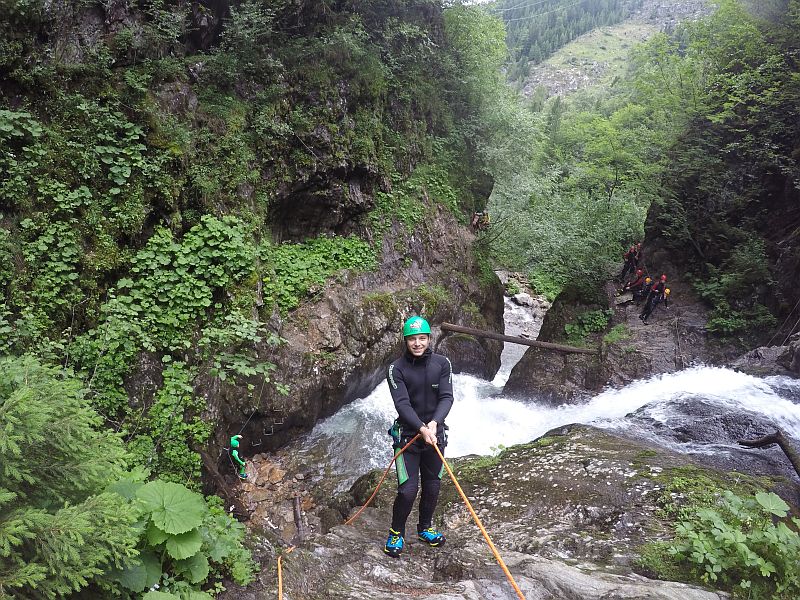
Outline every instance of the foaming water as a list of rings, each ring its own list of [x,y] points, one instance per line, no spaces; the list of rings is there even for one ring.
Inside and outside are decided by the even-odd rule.
[[[602,428],[636,431],[658,443],[679,450],[696,452],[702,444],[692,443],[681,444],[672,439],[658,439],[658,428],[645,431],[641,422],[668,424],[677,417],[679,403],[685,409],[687,402],[701,402],[719,412],[750,413],[762,416],[795,438],[800,438],[800,381],[782,377],[763,379],[719,367],[695,367],[675,373],[661,375],[635,382],[621,389],[605,391],[583,403],[554,407],[539,403],[534,398],[522,400],[501,396],[501,388],[493,383],[468,375],[454,375],[455,402],[446,423],[450,426],[447,455],[492,454],[500,448],[530,441],[559,426],[574,423],[590,424]],[[387,384],[382,381],[371,394],[350,404],[316,426],[303,444],[306,449],[324,444],[328,456],[342,475],[358,475],[369,469],[384,466],[391,456],[390,439],[387,432],[396,415]]]

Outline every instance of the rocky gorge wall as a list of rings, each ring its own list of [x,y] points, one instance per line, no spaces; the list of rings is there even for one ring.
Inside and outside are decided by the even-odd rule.
[[[258,353],[277,365],[275,377],[290,387],[288,395],[283,397],[274,387],[255,380],[250,382],[254,390],[209,379],[198,388],[208,401],[208,418],[217,425],[208,450],[214,456],[217,448],[224,448],[230,435],[242,429],[244,455],[274,449],[312,427],[318,419],[330,415],[350,401],[371,391],[385,376],[387,366],[402,350],[400,333],[404,319],[413,314],[422,314],[430,321],[434,332],[434,349],[450,356],[455,373],[464,371],[491,379],[499,368],[502,343],[494,340],[443,336],[437,325],[444,321],[494,331],[503,332],[503,287],[492,271],[483,268],[473,253],[473,235],[445,210],[431,203],[427,208],[431,215],[422,226],[410,231],[397,223],[384,237],[379,268],[371,272],[345,275],[320,290],[317,301],[305,304],[286,317],[275,314],[270,325],[286,342],[278,348],[261,347]],[[222,457],[222,466],[227,465],[227,457]]]
[[[659,304],[646,324],[638,319],[642,306],[631,301],[619,302],[617,291],[620,283],[613,279],[593,292],[577,294],[567,290],[558,297],[546,315],[538,339],[550,342],[566,342],[565,326],[575,322],[588,311],[608,310],[611,316],[603,331],[590,334],[584,339],[586,347],[597,348],[598,355],[569,354],[534,348],[529,349],[512,371],[503,392],[516,397],[537,397],[556,405],[577,400],[599,392],[606,387],[621,387],[634,381],[663,373],[674,372],[695,364],[728,366],[757,376],[776,375],[800,376],[797,357],[800,341],[797,336],[784,345],[756,348],[743,353],[739,339],[727,340],[711,335],[707,330],[710,308],[697,294],[691,284],[682,276],[683,268],[671,258],[670,253],[660,250],[652,250],[647,260],[651,275],[669,274],[667,284],[671,291],[669,307]],[[645,243],[645,248],[658,248],[657,240]]]

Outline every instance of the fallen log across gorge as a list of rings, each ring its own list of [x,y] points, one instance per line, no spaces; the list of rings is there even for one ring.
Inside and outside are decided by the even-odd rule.
[[[440,326],[443,331],[449,331],[487,338],[524,345],[558,351],[568,353],[591,354],[599,354],[598,349],[582,348],[566,345],[527,339],[521,337],[509,336],[492,332],[456,325],[444,322]]]

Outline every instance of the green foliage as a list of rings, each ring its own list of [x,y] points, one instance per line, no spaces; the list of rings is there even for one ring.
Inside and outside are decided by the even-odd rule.
[[[270,243],[263,243],[259,249],[259,256],[267,274],[263,277],[265,299],[276,304],[284,312],[296,307],[307,295],[320,292],[327,279],[331,276],[348,268],[357,272],[374,268],[376,261],[374,250],[367,243],[356,237],[346,237],[333,236],[315,238],[299,244],[286,243],[277,245]]]
[[[96,402],[106,412],[116,412],[125,401],[114,394],[139,350],[170,352],[185,351],[191,347],[191,336],[213,308],[222,308],[222,304],[215,301],[219,291],[249,275],[253,269],[254,251],[245,239],[243,228],[237,219],[230,217],[219,219],[207,216],[180,241],[176,241],[170,231],[162,229],[157,230],[144,249],[135,254],[130,271],[132,276],[118,280],[117,288],[104,308],[104,321],[100,327],[76,339],[75,356],[85,369],[97,369],[97,387],[104,392]]]
[[[564,281],[560,278],[555,278],[552,274],[541,269],[535,269],[530,276],[530,281],[537,294],[544,295],[549,302],[553,302],[562,290],[562,284],[558,281]]]
[[[775,327],[776,319],[761,302],[763,291],[772,281],[763,240],[751,236],[743,243],[736,245],[729,258],[718,267],[710,264],[706,265],[707,277],[696,280],[694,285],[701,297],[714,306],[707,325],[707,330],[722,335],[731,335],[742,332],[767,330]]]
[[[631,331],[625,323],[620,323],[611,328],[607,334],[603,338],[603,342],[606,344],[617,344],[631,337]]]
[[[509,278],[505,285],[506,292],[509,296],[513,296],[520,293],[522,291],[520,285],[520,284],[517,280],[513,278]]]
[[[656,207],[654,227],[664,231],[664,245],[692,269],[698,291],[714,307],[708,330],[724,336],[764,336],[776,323],[765,306],[794,302],[794,292],[783,298],[784,283],[775,286],[767,265],[783,252],[774,233],[781,228],[779,213],[784,209],[781,200],[776,201],[771,185],[797,187],[799,169],[792,141],[798,133],[798,70],[789,57],[796,42],[796,32],[781,40],[785,24],[767,24],[748,14],[742,3],[724,0],[712,17],[686,26],[675,40],[657,39],[642,53],[637,71],[642,92],[661,98],[665,110],[673,110],[684,134],[670,152],[670,164],[665,176],[665,200]],[[780,6],[787,23],[792,19],[786,4]]]
[[[397,173],[393,174],[391,192],[376,192],[376,207],[369,215],[370,228],[382,236],[389,230],[393,221],[399,221],[409,232],[422,225],[431,203],[443,205],[455,215],[460,216],[462,212],[459,206],[457,189],[450,179],[451,170],[438,163],[421,164],[408,178],[403,178]],[[448,164],[452,159],[441,147],[438,155],[441,162]],[[440,147],[438,143],[434,146]]]
[[[136,557],[126,560],[122,567],[108,573],[102,583],[107,586],[118,585],[131,592],[138,593],[158,585],[160,591],[181,598],[195,598],[205,588],[223,589],[221,583],[222,577],[229,577],[239,584],[244,585],[252,581],[255,565],[249,552],[242,545],[244,527],[223,511],[219,498],[209,498],[208,502],[201,496],[182,485],[158,480],[143,483],[139,472],[111,487],[130,501],[132,507],[139,511],[141,536]]]
[[[528,62],[539,63],[557,49],[588,31],[622,21],[642,6],[642,0],[599,0],[590,7],[583,4],[559,0],[553,3],[522,3],[511,0],[499,0],[492,8],[497,11],[505,22],[508,35],[508,46],[514,50],[511,63],[517,63],[510,73],[510,79],[516,79],[523,74]]]
[[[126,456],[119,438],[101,427],[101,419],[87,405],[78,382],[28,357],[0,359],[0,461],[4,467],[0,488],[0,597],[9,594],[16,598],[51,598],[62,597],[86,587],[89,581],[125,558],[133,556],[138,533],[135,512],[126,508],[117,494],[105,491],[106,486],[121,475]]]
[[[102,419],[88,407],[80,384],[59,370],[45,366],[30,357],[0,359],[0,412],[4,426],[0,431],[0,458],[4,467],[0,487],[0,597],[9,593],[19,599],[63,597],[95,583],[121,598],[119,586],[138,593],[160,582],[163,589],[183,595],[228,576],[243,585],[251,581],[254,567],[250,554],[242,545],[244,527],[224,512],[220,499],[205,500],[182,485],[157,480],[144,484],[142,471],[122,477],[127,457],[120,438],[102,427]]]
[[[423,284],[414,291],[413,296],[419,299],[422,303],[419,312],[423,314],[435,314],[438,310],[444,306],[452,306],[452,298],[447,288],[437,285],[425,285]]]
[[[795,598],[800,592],[800,575],[796,569],[800,559],[800,536],[797,531],[800,526],[800,519],[791,518],[794,529],[788,527],[786,518],[789,508],[783,500],[773,493],[760,492],[753,497],[743,498],[727,490],[717,507],[697,510],[690,520],[682,521],[676,525],[676,539],[670,550],[676,562],[689,566],[693,575],[702,581],[732,591],[735,597],[777,600]]]
[[[613,314],[613,310],[609,309],[588,311],[578,315],[575,322],[566,324],[564,327],[567,343],[578,346],[586,343],[586,339],[590,334],[602,331],[606,328],[610,319]]]

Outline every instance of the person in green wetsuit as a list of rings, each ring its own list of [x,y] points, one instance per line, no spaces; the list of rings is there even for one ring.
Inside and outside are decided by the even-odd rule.
[[[246,479],[247,475],[245,471],[246,462],[240,457],[238,449],[240,444],[239,440],[244,436],[240,435],[236,435],[231,437],[230,442],[230,447],[231,449],[230,454],[233,460],[238,466],[238,475],[240,479]]]

